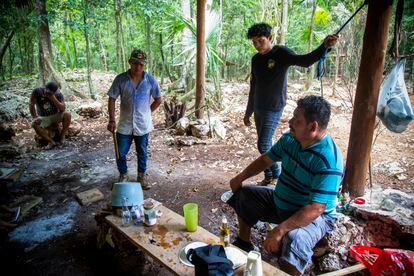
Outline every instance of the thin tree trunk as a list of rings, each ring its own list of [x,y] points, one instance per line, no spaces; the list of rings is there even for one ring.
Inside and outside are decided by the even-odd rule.
[[[96,96],[93,90],[93,87],[91,77],[90,55],[90,47],[88,31],[87,26],[88,26],[87,17],[89,17],[87,13],[88,13],[88,5],[87,1],[89,0],[84,0],[83,2],[84,8],[83,15],[83,19],[84,27],[83,25],[84,34],[86,45],[86,53],[87,73],[88,84],[89,90],[89,94],[92,99],[96,100]]]
[[[24,66],[26,74],[28,75],[32,74],[34,65],[33,62],[33,37],[31,33],[27,32],[25,32],[24,37],[24,48],[25,62]]]
[[[15,55],[14,54],[11,47],[11,45],[10,43],[8,48],[9,52],[9,79],[12,79],[13,77],[13,73],[14,57]]]
[[[197,0],[197,53],[196,76],[196,99],[195,108],[196,110],[195,114],[198,119],[204,119],[205,90],[205,57],[206,53],[205,42],[205,12],[206,0]]]
[[[67,15],[67,11],[65,8],[64,15],[64,21],[63,19],[64,25],[64,41],[65,45],[66,61],[66,67],[69,68],[71,67],[72,63],[70,55],[70,52],[68,38],[68,25],[67,21],[68,21]]]
[[[340,53],[341,52],[338,44],[338,47],[334,47],[335,51],[336,51],[335,62],[334,76],[332,92],[332,96],[335,96],[336,94],[336,85],[338,78],[339,67]]]
[[[279,39],[278,44],[284,45],[285,43],[286,35],[288,27],[288,11],[289,1],[287,0],[282,0],[282,15],[281,22]]]
[[[122,10],[122,5],[121,0],[114,0],[115,21],[116,23],[116,36],[117,66],[117,70],[118,72],[123,71],[125,71],[126,67],[125,66],[125,56],[123,43],[122,26],[122,16],[121,14]]]
[[[151,21],[149,16],[145,16],[146,35],[146,49],[147,61],[148,63],[147,68],[150,70],[148,71],[152,71],[152,64],[151,45]]]
[[[185,53],[183,56],[184,61],[182,67],[182,72],[181,76],[180,85],[179,86],[184,88],[185,92],[191,91],[192,87],[190,87],[191,70],[190,69],[192,65],[191,62],[188,62],[188,51],[185,51],[188,47],[190,47],[191,42],[190,42],[192,35],[190,30],[188,27],[184,27],[181,40],[183,49]],[[191,7],[190,0],[181,0],[181,5],[183,16],[189,19],[191,19]]]
[[[104,45],[102,42],[101,35],[98,23],[95,17],[94,20],[94,28],[95,26],[94,35],[96,45],[99,50],[99,54],[102,62],[103,67],[105,71],[108,71],[108,69],[107,54]],[[95,7],[91,7],[94,9],[95,9]]]
[[[39,18],[38,25],[39,51],[39,65],[40,69],[41,81],[43,85],[48,81],[53,80],[57,82],[60,86],[62,91],[66,91],[66,83],[64,79],[60,76],[54,68],[52,61],[52,49],[48,22],[47,15],[46,4],[46,0],[36,0],[35,5],[36,13]]]
[[[313,45],[314,30],[315,24],[315,16],[317,5],[317,1],[315,0],[313,0],[312,7],[312,13],[311,18],[310,31],[308,45],[308,51],[309,53],[312,49]],[[312,65],[307,71],[307,79],[305,87],[305,90],[308,90],[310,87],[311,86],[314,74],[314,66]]]
[[[13,29],[7,36],[5,41],[2,46],[1,44],[0,53],[0,70],[2,70],[2,64],[3,58],[5,54],[5,53],[9,47],[11,41],[15,33],[15,32]]]
[[[174,81],[170,73],[170,72],[167,61],[166,60],[163,49],[163,38],[162,33],[159,34],[160,44],[160,50],[161,56],[163,67],[163,72],[165,69],[165,71],[169,78],[172,83]]]
[[[77,45],[73,29],[70,27],[69,27],[71,31],[71,39],[74,55],[73,67],[76,68],[78,65],[78,60],[77,49]],[[69,20],[72,21],[72,17],[70,13],[69,16]]]

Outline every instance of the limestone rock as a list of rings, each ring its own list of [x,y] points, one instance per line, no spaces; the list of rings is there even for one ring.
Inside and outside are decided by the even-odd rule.
[[[341,261],[337,254],[327,254],[320,259],[319,264],[319,269],[324,272],[336,271],[342,269]]]
[[[206,124],[198,124],[196,125],[191,125],[191,132],[192,136],[196,137],[201,139],[207,137],[210,132],[210,129],[208,125]]]
[[[185,135],[187,133],[190,123],[189,119],[187,117],[183,117],[178,120],[175,129],[176,127],[176,134],[179,135]]]
[[[77,112],[80,115],[85,116],[83,117],[95,118],[99,117],[102,113],[102,104],[99,102],[95,102],[97,101],[90,103],[86,103],[80,106]]]
[[[81,124],[76,121],[72,121],[69,127],[67,135],[68,137],[72,137],[78,135],[82,129],[82,128]]]

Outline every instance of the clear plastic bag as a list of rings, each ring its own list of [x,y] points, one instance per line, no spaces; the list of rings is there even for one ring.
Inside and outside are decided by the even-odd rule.
[[[390,73],[383,82],[380,92],[377,109],[377,115],[388,129],[393,132],[400,133],[406,130],[409,124],[414,118],[414,116],[404,79],[404,70],[406,59],[402,58],[395,64]]]

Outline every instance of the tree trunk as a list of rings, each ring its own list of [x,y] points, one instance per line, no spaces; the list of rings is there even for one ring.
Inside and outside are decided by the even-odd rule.
[[[285,40],[288,27],[288,11],[289,1],[287,0],[282,0],[282,16],[281,20],[280,33],[278,39],[278,44],[284,45],[285,44]]]
[[[34,37],[32,33],[26,33],[25,36],[25,43],[26,63],[26,71],[28,75],[33,74],[35,66],[34,57],[33,52],[34,54]]]
[[[52,49],[48,22],[47,15],[46,4],[46,0],[36,0],[35,5],[36,13],[39,18],[37,32],[38,30],[39,48],[39,62],[41,81],[43,85],[47,82],[53,80],[57,82],[60,86],[62,91],[66,91],[66,83],[64,79],[60,77],[58,73],[54,68],[52,61]]]
[[[189,91],[194,87],[190,87],[191,70],[189,69],[191,68],[193,63],[188,61],[188,56],[189,58],[188,51],[185,50],[191,45],[191,39],[192,35],[190,30],[188,27],[184,27],[184,29],[182,35],[181,42],[183,49],[185,53],[183,56],[183,61],[181,77],[179,86],[184,88],[185,93]],[[184,17],[190,19],[191,19],[191,9],[190,0],[182,0],[181,3],[182,12]]]
[[[119,72],[124,71],[126,70],[125,63],[126,63],[123,43],[122,26],[122,17],[121,12],[122,12],[121,8],[122,6],[121,0],[114,0],[115,21],[116,23],[116,38],[117,60],[117,71]]]
[[[15,33],[15,32],[13,29],[6,37],[6,39],[2,46],[1,44],[0,53],[0,71],[3,75],[2,64],[3,58],[6,52]]]
[[[344,182],[345,188],[349,187],[349,191],[352,198],[364,195],[364,191],[374,131],[377,104],[384,66],[386,52],[389,27],[392,9],[392,5],[386,1],[369,1],[367,18],[363,42],[363,46],[355,99],[348,150]]]
[[[172,83],[174,80],[171,75],[169,70],[168,63],[166,60],[163,49],[163,38],[162,33],[159,34],[160,44],[160,50],[161,56],[163,67],[163,72],[165,69],[165,71],[169,78]]]
[[[146,35],[146,46],[147,64],[148,64],[147,67],[149,71],[152,71],[152,64],[151,45],[151,20],[149,16],[145,16]]]
[[[334,47],[336,53],[335,60],[334,76],[332,92],[332,96],[335,96],[336,94],[336,85],[338,78],[339,67],[340,53],[341,53],[339,45],[336,47]]]
[[[308,54],[312,49],[313,45],[313,41],[315,24],[315,16],[317,5],[317,1],[315,0],[313,0],[312,7],[312,11],[310,29],[308,44],[308,49],[307,47]],[[312,66],[307,69],[307,79],[305,87],[306,92],[310,87],[312,83],[314,74],[314,65],[310,65]]]
[[[66,66],[67,68],[71,68],[72,63],[70,55],[69,43],[68,38],[68,22],[67,24],[68,19],[67,15],[67,11],[65,9],[64,14],[64,21],[63,19],[64,27],[64,41],[65,45],[66,61]]]
[[[84,27],[83,25],[84,34],[86,45],[86,53],[87,73],[88,85],[89,89],[89,93],[90,97],[94,100],[96,100],[96,96],[93,90],[93,87],[91,77],[90,55],[90,47],[88,31],[88,26],[87,17],[89,17],[88,12],[88,5],[87,1],[89,0],[84,0],[83,2],[84,8],[83,15],[83,19]]]
[[[13,77],[13,72],[14,58],[15,56],[12,50],[11,45],[10,43],[8,48],[9,56],[9,79],[12,79]]]
[[[76,68],[77,68],[78,64],[77,46],[76,40],[75,38],[74,31],[69,25],[69,28],[71,32],[71,39],[73,50],[74,57],[73,60],[73,67]],[[69,20],[72,21],[72,16],[69,12]]]
[[[97,49],[98,47],[100,58],[103,66],[103,70],[108,71],[107,53],[106,52],[104,45],[102,42],[100,30],[100,27],[95,17],[93,19],[95,31],[94,29],[94,37],[96,45]],[[95,13],[96,6],[91,6],[92,12]]]
[[[196,76],[196,100],[195,107],[196,111],[195,114],[198,119],[204,119],[205,90],[205,58],[206,54],[205,39],[205,8],[206,0],[197,0],[197,53]]]

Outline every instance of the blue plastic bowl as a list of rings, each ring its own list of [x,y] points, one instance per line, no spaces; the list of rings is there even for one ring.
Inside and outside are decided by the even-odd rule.
[[[144,199],[141,184],[138,182],[118,182],[120,183],[115,183],[112,190],[112,206],[121,207],[122,207],[123,203],[123,198],[127,198],[128,200],[128,206],[136,205],[140,205],[142,204]]]

